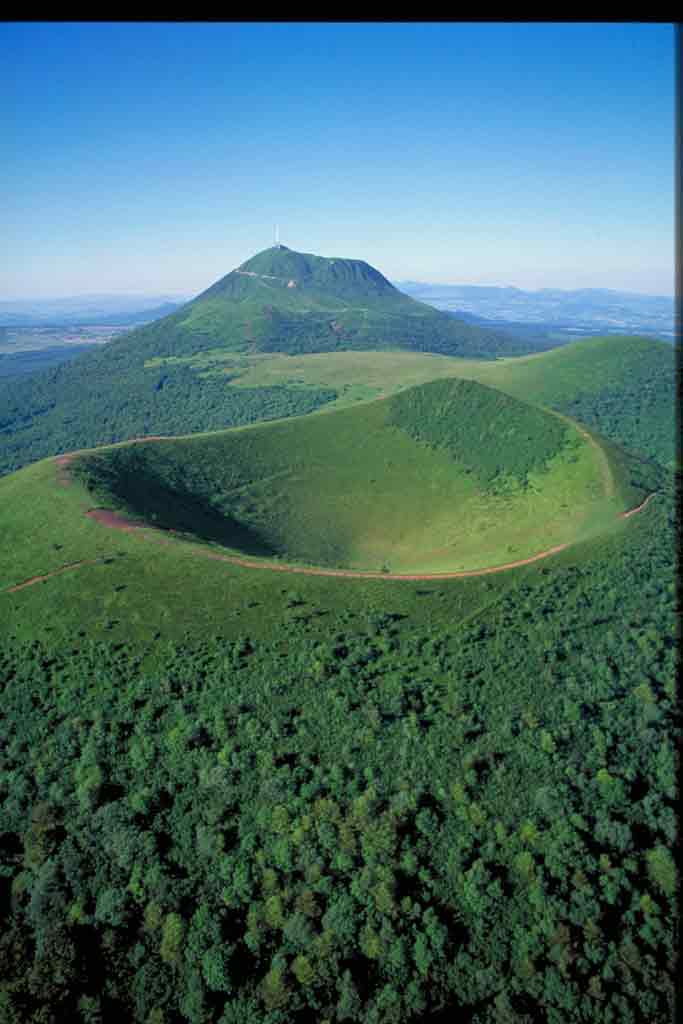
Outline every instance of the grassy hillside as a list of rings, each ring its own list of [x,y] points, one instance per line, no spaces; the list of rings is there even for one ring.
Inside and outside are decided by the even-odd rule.
[[[20,440],[10,459],[36,457],[60,435],[72,449],[94,436],[173,431],[311,410],[338,396],[354,408],[179,440],[119,445],[82,458],[77,476],[47,458],[0,480],[0,818],[0,1019],[11,1024],[42,1024],[49,1019],[145,1024],[440,1024],[458,1018],[473,1024],[669,1023],[674,1013],[677,906],[676,752],[681,720],[675,702],[675,505],[671,475],[622,445],[665,461],[672,451],[673,363],[643,339],[596,339],[532,358],[485,362],[393,352],[262,358],[236,365],[184,356],[129,373],[125,355],[72,377],[33,393],[50,435],[21,410],[25,395],[7,392]],[[504,562],[562,539],[577,541],[549,559],[491,576],[417,582],[334,578],[252,570],[215,559],[224,544],[265,557],[399,568],[459,566],[463,557]],[[85,516],[96,502],[175,530],[113,531]],[[599,424],[613,444],[519,398]],[[637,516],[617,517],[652,491],[658,492]],[[407,388],[431,375],[454,378]],[[375,388],[389,400],[363,404]]]
[[[242,636],[272,637],[287,623],[308,635],[327,636],[338,618],[362,623],[389,611],[401,621],[446,628],[491,602],[492,586],[503,589],[510,584],[506,577],[480,577],[427,584],[285,575],[265,571],[259,572],[206,558],[206,548],[166,536],[155,540],[151,531],[122,532],[106,529],[83,514],[92,506],[91,497],[78,481],[62,486],[53,462],[46,459],[0,481],[0,526],[4,540],[0,554],[0,611],[4,639],[15,637],[28,644],[35,638],[69,644],[76,638],[133,642],[141,650],[158,638],[178,643],[191,638],[194,643],[217,634],[235,640]],[[81,562],[87,563],[15,592],[7,592],[13,584]]]
[[[676,381],[675,352],[671,345],[645,338],[611,336],[582,340],[537,356],[510,360],[497,364],[492,374],[470,365],[466,374],[526,400],[563,411],[631,450],[673,467],[676,450]]]
[[[504,478],[525,487],[532,473],[542,473],[576,434],[566,422],[524,402],[515,401],[502,392],[467,380],[441,380],[405,391],[389,400],[390,422],[430,448],[446,451],[485,487],[500,487]]]
[[[632,421],[636,387],[608,425],[616,445],[585,436],[563,419],[490,389],[495,386],[557,406],[570,399],[564,370],[593,411],[599,409],[589,349],[571,346],[568,364],[534,360],[480,363],[377,352],[291,360],[305,383],[288,382],[287,394],[344,382],[399,390],[393,398],[309,417],[179,440],[122,445],[84,457],[80,479],[47,458],[0,480],[0,917],[0,1019],[11,1024],[45,1024],[47,1020],[148,1024],[446,1024],[585,1024],[592,1021],[668,1024],[675,1015],[677,906],[676,746],[680,741],[680,712],[675,701],[676,636],[675,509],[672,475],[621,448],[629,429],[636,449],[663,451],[668,363],[655,373],[655,420]],[[530,528],[589,535],[547,560],[490,576],[417,582],[294,576],[217,561],[218,543],[268,544],[264,555],[317,544],[320,557],[375,558],[405,559],[405,540],[428,562],[428,543],[504,544]],[[204,538],[201,542],[158,530],[113,531],[84,515],[99,500]],[[609,349],[599,342],[601,382],[648,379],[650,359],[635,373],[641,345]],[[422,358],[440,372],[480,373],[488,387],[445,379],[413,391],[400,388],[427,370]],[[637,516],[617,517],[651,490],[658,492]],[[192,373],[183,363],[154,369],[159,374]],[[11,585],[42,575],[46,578],[16,591]],[[584,496],[586,518],[572,520]]]
[[[330,259],[276,247],[261,252],[219,281],[172,316],[135,332],[131,339],[121,341],[148,355],[187,355],[219,345],[228,351],[273,351],[295,353],[358,349],[402,348],[491,358],[497,354],[527,351],[534,346],[497,331],[467,325],[401,293],[376,270],[363,261],[335,258]]]
[[[406,388],[444,377],[457,376],[458,368],[464,363],[474,362],[441,355],[394,350],[383,352],[361,351],[345,351],[298,356],[262,354],[256,357],[236,357],[218,350],[207,354],[206,362],[201,366],[198,356],[191,360],[200,372],[213,375],[232,374],[235,387],[252,387],[280,385],[290,387],[335,388],[338,394],[333,406],[337,408],[354,405],[359,401],[388,396]]]
[[[170,316],[115,338],[96,351],[87,352],[68,363],[21,381],[0,382],[0,475],[52,453],[124,439],[147,433],[182,433],[307,412],[335,396],[328,393],[305,397],[281,392],[247,395],[234,393],[228,374],[210,381],[194,368],[193,359],[208,351],[237,354],[277,351],[290,353],[401,348],[409,350],[458,354],[483,359],[530,350],[524,342],[459,322],[398,292],[380,273],[361,261],[330,260],[281,248],[259,254]]]
[[[41,1024],[46,1020],[189,1024],[314,1024],[412,1024],[461,1020],[474,1024],[583,1024],[594,1021],[667,1024],[674,1019],[676,980],[676,749],[681,723],[675,700],[674,496],[668,492],[618,530],[545,564],[486,581],[476,580],[410,587],[412,612],[401,601],[407,588],[377,584],[382,603],[372,617],[354,602],[362,581],[324,581],[344,596],[313,636],[303,603],[292,600],[258,633],[225,634],[144,648],[91,641],[74,630],[66,643],[5,643],[0,656],[0,798],[3,822],[0,887],[5,918],[0,939],[0,1016],[10,1024]],[[51,617],[68,610],[68,594],[56,592]],[[194,601],[185,601],[189,629],[197,622]],[[261,595],[242,579],[241,600]],[[238,589],[221,606],[229,619]],[[148,586],[148,606],[165,599]]]
[[[478,487],[447,451],[431,452],[388,422],[390,402],[379,402],[352,411],[310,418],[305,436],[293,429],[305,421],[293,421],[177,441],[120,446],[99,452],[86,461],[90,481],[99,493],[93,494],[76,478],[67,487],[63,470],[49,459],[0,480],[0,528],[4,540],[0,568],[0,609],[7,636],[117,637],[148,641],[157,634],[176,641],[185,636],[268,636],[286,616],[323,636],[333,618],[345,613],[363,619],[386,610],[444,630],[491,602],[491,587],[504,589],[514,575],[416,583],[315,577],[252,570],[212,558],[227,544],[257,556],[279,554],[308,561],[348,560],[376,569],[441,571],[478,558],[488,564],[506,563],[585,534],[618,533],[631,528],[631,521],[617,519],[618,510],[639,503],[644,492],[631,483],[630,462],[619,449],[608,456],[617,495],[602,500],[603,467],[590,444],[565,449],[570,462],[554,457],[546,474],[530,472],[528,488],[515,487],[497,495]],[[101,503],[120,508],[181,534],[149,529],[126,532],[109,529],[84,514]],[[582,561],[585,544],[579,543],[550,560],[570,565]],[[388,442],[378,462],[367,457],[371,440]],[[12,592],[9,588],[38,575],[45,580]],[[340,459],[336,475],[329,479],[329,453]],[[343,463],[348,452],[364,452],[367,458]]]
[[[626,507],[627,498],[615,495],[609,470],[606,481],[595,448],[564,421],[474,382],[443,381],[413,389],[396,398],[318,417],[195,439],[113,448],[79,459],[75,469],[91,489],[93,503],[123,508],[129,515],[254,555],[339,568],[399,572],[466,570],[513,561],[575,539]]]
[[[645,338],[612,336],[580,340],[548,352],[487,362],[414,353],[392,352],[363,353],[345,352],[295,357],[278,356],[240,361],[226,353],[214,352],[204,365],[196,364],[201,373],[233,373],[236,386],[252,387],[282,384],[292,387],[336,387],[341,403],[393,393],[404,387],[443,377],[462,377],[483,383],[527,401],[562,411],[623,446],[672,467],[676,453],[675,412],[677,399],[675,353],[671,346]]]

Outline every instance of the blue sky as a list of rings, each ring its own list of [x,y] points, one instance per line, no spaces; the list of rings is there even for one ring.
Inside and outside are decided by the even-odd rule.
[[[366,259],[392,279],[562,288],[603,287],[672,295],[674,267],[674,27],[666,24],[134,23],[7,23],[0,25],[0,113],[2,117],[3,253],[0,257],[0,296],[5,299],[107,292],[195,294],[273,241],[273,224],[279,221],[282,241],[296,250]]]

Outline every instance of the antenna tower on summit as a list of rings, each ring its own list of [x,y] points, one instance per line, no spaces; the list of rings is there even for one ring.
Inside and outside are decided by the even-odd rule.
[[[277,223],[275,226],[275,248],[281,248],[281,245],[279,235],[279,226]]]

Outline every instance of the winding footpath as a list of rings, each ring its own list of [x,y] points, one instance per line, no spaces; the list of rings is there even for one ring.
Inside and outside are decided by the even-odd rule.
[[[652,493],[648,495],[641,504],[630,510],[620,514],[620,518],[624,518],[625,519],[630,517],[644,509],[651,499],[655,496],[656,492],[652,492]]]
[[[83,560],[67,564],[57,569],[43,575],[34,576],[18,584],[6,588],[3,593],[13,593],[21,590],[27,587],[47,580],[62,574],[79,568],[85,566],[99,564],[105,561],[105,557],[95,559]]]
[[[219,554],[208,550],[196,549],[190,551],[191,557],[201,557],[230,564],[249,569],[303,575],[355,579],[371,579],[395,581],[421,581],[457,579],[498,573],[543,560],[568,548],[571,543],[564,543],[523,559],[500,565],[478,569],[447,572],[405,574],[370,571],[337,570],[253,561],[235,556]],[[167,535],[176,532],[172,530],[160,530],[144,522],[127,519],[110,510],[104,509],[91,509],[86,513],[87,517],[109,528],[130,532],[146,530],[141,536],[163,544],[171,543]],[[106,555],[99,558],[70,563],[48,573],[35,576],[7,588],[2,592],[12,593],[82,567],[102,563]],[[76,451],[57,456],[54,460],[58,468],[58,483],[63,486],[69,486],[70,480],[67,469],[70,462],[82,452]],[[586,439],[599,450],[604,459],[606,473],[603,477],[607,493],[613,493],[613,482],[606,458],[596,441],[586,432],[575,424]],[[627,519],[644,509],[657,492],[652,492],[635,508],[618,514],[620,519]],[[133,439],[138,443],[172,439],[156,435]]]
[[[370,571],[338,570],[254,561],[235,556],[223,555],[208,551],[196,550],[192,552],[194,557],[202,557],[250,569],[289,573],[303,575],[358,579],[402,580],[414,581],[445,580],[472,577],[501,572],[527,565],[549,557],[568,548],[571,543],[565,543],[545,550],[527,558],[495,566],[469,570],[411,574]],[[173,530],[159,531],[143,522],[124,519],[112,511],[103,509],[94,509],[87,512],[87,516],[111,528],[127,531],[144,529],[155,531],[147,536],[153,539],[168,543],[163,533],[173,533]],[[619,518],[628,518],[645,508],[654,494],[649,494],[640,505],[628,511],[620,513]]]

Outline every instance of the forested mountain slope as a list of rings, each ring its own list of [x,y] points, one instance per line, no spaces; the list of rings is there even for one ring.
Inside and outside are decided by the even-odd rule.
[[[499,475],[494,436],[487,443],[474,412],[487,397],[490,424],[505,435],[505,462],[521,486],[536,474],[535,450],[522,443],[549,414],[536,408],[511,416],[503,392],[573,414],[637,455],[607,454],[626,471],[616,484],[655,492],[642,510],[543,562],[484,578],[411,582],[301,578],[291,590],[283,575],[177,556],[182,542],[154,545],[138,533],[109,531],[85,516],[91,497],[46,460],[2,481],[4,522],[17,498],[9,549],[16,570],[38,559],[62,568],[91,543],[87,566],[0,593],[5,622],[0,651],[0,1017],[9,1024],[322,1024],[671,1024],[677,1006],[679,893],[676,765],[681,723],[675,688],[678,632],[674,474],[658,465],[673,459],[674,362],[649,340],[594,339],[531,359],[466,364],[494,393],[452,380],[425,386],[440,400],[426,407],[416,389],[363,407],[363,416],[392,418],[391,429],[450,460],[453,439],[444,429],[461,392],[467,414],[455,433],[488,491]],[[179,365],[146,370],[115,345],[101,362],[80,362],[88,371],[40,378],[31,392],[5,391],[5,441],[17,441],[4,466],[124,433],[172,432],[306,409],[335,396],[330,389],[234,389]],[[165,483],[206,482],[209,461],[191,458],[203,439],[175,442],[183,460],[154,444],[125,470],[154,469]],[[296,423],[244,430],[292,436]],[[554,459],[562,435],[548,431],[544,459]],[[384,285],[371,277],[366,305],[381,301]],[[28,479],[43,503],[19,500]],[[259,275],[278,268],[264,256]]]
[[[284,387],[250,388],[231,388],[228,378],[205,378],[185,366],[144,368],[141,361],[106,346],[34,377],[0,384],[0,474],[11,472],[30,462],[53,454],[151,434],[183,434],[246,424],[259,420],[306,414],[337,397],[332,389],[297,389]]]
[[[496,367],[493,376],[486,369],[473,373],[480,379],[518,397],[563,411],[633,451],[656,459],[665,465],[673,466],[677,448],[676,427],[677,379],[676,352],[668,343],[638,337],[609,336],[581,340],[534,357],[524,357]]]
[[[52,453],[111,442],[149,433],[187,433],[308,412],[334,397],[330,390],[303,395],[293,389],[247,393],[231,388],[229,374],[210,381],[187,365],[144,366],[149,359],[187,356],[218,347],[232,352],[317,352],[344,349],[402,348],[487,359],[529,351],[535,347],[497,332],[469,326],[400,293],[380,273],[362,261],[325,258],[293,252],[281,246],[258,254],[170,316],[115,338],[96,351],[88,352],[68,363],[23,380],[0,383],[0,475]]]
[[[398,291],[380,272],[361,260],[327,258],[293,251],[283,247],[273,247],[254,256],[172,315],[117,340],[118,346],[151,356],[186,356],[206,348],[220,347],[228,350],[297,353],[357,349],[402,348],[484,358],[533,350],[533,346],[493,329],[481,329],[457,320]]]

